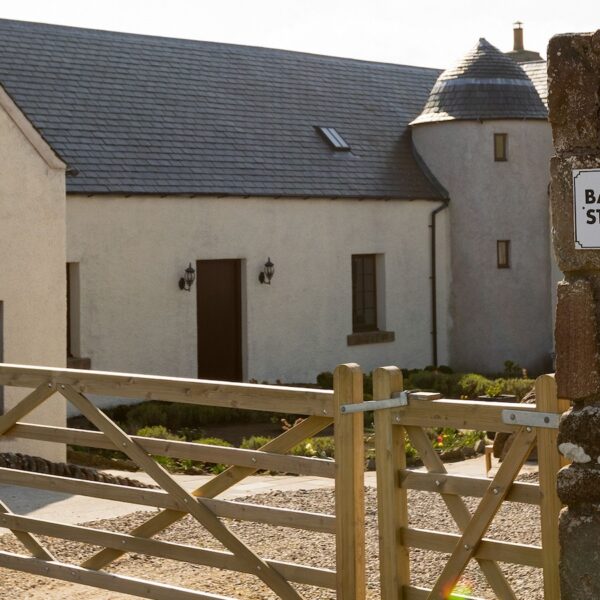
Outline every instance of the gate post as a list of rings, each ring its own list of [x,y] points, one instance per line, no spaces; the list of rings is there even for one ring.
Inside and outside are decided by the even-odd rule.
[[[379,533],[379,551],[381,586],[381,600],[403,600],[403,586],[410,585],[410,566],[408,549],[402,545],[400,533],[401,527],[408,527],[408,510],[406,489],[400,488],[399,471],[406,468],[405,443],[405,433],[404,428],[393,423],[392,409],[374,411],[375,437],[375,452],[377,476],[378,517]],[[376,369],[373,373],[373,400],[383,400],[391,398],[393,393],[403,391],[403,378],[401,369],[391,366]]]
[[[556,153],[551,162],[551,192],[553,243],[558,266],[566,278],[559,284],[555,335],[556,357],[556,380],[559,397],[570,400],[574,405],[561,420],[558,441],[560,451],[575,462],[558,474],[558,494],[567,508],[561,512],[559,529],[560,547],[560,579],[562,600],[587,600],[600,597],[600,471],[598,463],[600,458],[600,348],[598,330],[600,309],[600,195],[600,30],[593,34],[566,34],[551,38],[548,49],[549,113]]]
[[[560,600],[560,581],[558,569],[559,557],[559,545],[558,526],[561,503],[557,495],[557,474],[561,465],[560,456],[557,449],[557,439],[558,433],[555,429],[539,428],[537,432],[537,449],[539,472],[541,527],[544,595],[544,600]],[[560,413],[556,387],[555,377],[551,375],[542,375],[536,379],[535,386],[536,407],[538,411],[548,413]]]
[[[364,477],[364,413],[341,414],[341,405],[363,402],[363,376],[359,365],[352,363],[337,366],[334,373],[334,437],[336,470],[335,487],[337,600],[364,600],[366,596],[365,532]]]

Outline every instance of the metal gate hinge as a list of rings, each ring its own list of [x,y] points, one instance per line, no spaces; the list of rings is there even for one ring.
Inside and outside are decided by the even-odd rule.
[[[502,410],[501,414],[503,423],[511,425],[519,425],[542,428],[557,429],[559,424],[560,415],[555,413],[549,413],[533,411],[509,410]]]

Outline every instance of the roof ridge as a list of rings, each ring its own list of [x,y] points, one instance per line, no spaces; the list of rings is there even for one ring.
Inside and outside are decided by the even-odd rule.
[[[228,196],[358,197],[363,198],[432,199],[440,197],[412,156],[407,128],[428,95],[440,71],[427,68],[393,65],[385,66],[367,61],[227,44],[94,30],[56,25],[0,20],[0,80],[30,119],[78,175],[67,180],[68,193],[178,194]],[[313,127],[322,124],[334,126],[352,148],[351,152],[337,153],[327,146]]]
[[[443,68],[430,67],[364,59],[324,54],[264,46],[207,40],[188,38],[182,38],[152,34],[92,28],[70,25],[0,18],[0,23],[8,23],[12,24],[68,30],[72,32],[101,34],[115,36],[161,41],[170,41],[185,44],[198,44],[218,46],[224,46],[232,48],[249,49],[261,51],[312,57],[317,58],[363,63],[375,65],[441,72]]]

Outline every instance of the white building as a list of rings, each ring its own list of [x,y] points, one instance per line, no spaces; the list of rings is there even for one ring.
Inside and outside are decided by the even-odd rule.
[[[0,305],[0,362],[46,364],[63,368],[66,362],[65,243],[65,164],[54,152],[6,92],[0,87]],[[65,401],[55,395],[23,420],[63,426],[65,420]],[[61,445],[19,440],[20,451],[42,454],[50,459],[64,460],[65,450]],[[31,390],[0,386],[0,413],[5,412]],[[0,453],[12,447],[13,443],[0,437]]]
[[[552,349],[551,274],[547,189],[551,142],[544,104],[540,60],[521,66],[483,41],[455,68],[440,76],[439,70],[320,56],[276,50],[88,30],[1,20],[0,82],[39,133],[66,165],[66,220],[54,226],[52,251],[46,251],[41,264],[63,275],[52,279],[60,288],[49,293],[44,278],[27,278],[27,293],[51,295],[55,304],[17,316],[10,295],[18,273],[0,291],[4,307],[4,361],[61,365],[66,338],[70,366],[202,378],[306,382],[340,362],[357,361],[367,370],[388,363],[410,368],[434,363],[487,372],[501,371],[507,359],[536,371],[547,368]],[[24,320],[55,323],[53,331],[38,328],[36,342],[59,347],[56,355],[18,352],[8,332]],[[458,91],[469,101],[468,109],[444,103]],[[41,241],[49,216],[39,211],[43,223],[29,229]],[[179,287],[188,264],[194,271],[194,283]],[[275,265],[271,281],[261,275],[268,259]],[[23,181],[35,177],[28,166],[18,169]],[[0,225],[24,224],[16,213]],[[24,252],[15,242],[4,256]],[[68,334],[64,330],[65,298],[68,302]]]

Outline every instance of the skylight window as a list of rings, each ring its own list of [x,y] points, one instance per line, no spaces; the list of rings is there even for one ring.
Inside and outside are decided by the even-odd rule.
[[[337,131],[335,128],[331,127],[318,126],[317,129],[330,144],[333,149],[340,151],[350,151],[350,147],[348,144]]]

